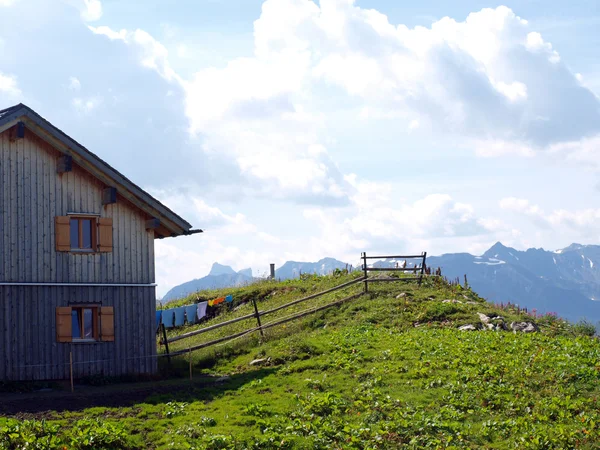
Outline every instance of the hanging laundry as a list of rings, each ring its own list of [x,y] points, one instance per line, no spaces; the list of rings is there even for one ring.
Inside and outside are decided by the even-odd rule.
[[[213,300],[209,300],[208,302],[208,306],[211,306],[212,308],[213,304]]]
[[[197,316],[198,320],[199,320],[206,316],[206,311],[208,303],[209,302],[201,302],[197,304]]]
[[[212,300],[212,306],[214,306],[223,303],[225,301],[225,297],[222,297]]]
[[[162,310],[157,310],[156,313],[156,328],[158,328],[161,322],[162,316]]]
[[[234,300],[233,299],[232,295],[228,295],[225,297],[225,301],[229,303],[230,303]]]
[[[174,309],[175,321],[175,326],[183,326],[185,321],[185,307],[179,307]]]
[[[174,325],[174,310],[172,309],[166,309],[168,310],[163,310],[162,315],[162,322],[166,329],[167,328],[172,328]]]
[[[188,324],[192,324],[196,322],[196,318],[197,306],[195,304],[185,307],[185,313]]]

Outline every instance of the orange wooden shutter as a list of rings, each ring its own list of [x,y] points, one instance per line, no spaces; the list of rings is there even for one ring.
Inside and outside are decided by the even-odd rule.
[[[100,339],[103,341],[109,341],[111,342],[115,340],[114,331],[114,307],[101,307],[100,311],[101,334]]]
[[[112,218],[98,218],[98,252],[111,252],[113,245],[113,225]]]
[[[70,218],[67,216],[55,216],[55,245],[56,251],[62,251],[62,252],[71,250],[70,241]]]
[[[56,330],[57,342],[72,342],[72,315],[71,317],[72,307],[56,307]]]

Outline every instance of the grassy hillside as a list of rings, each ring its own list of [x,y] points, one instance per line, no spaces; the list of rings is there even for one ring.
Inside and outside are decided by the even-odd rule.
[[[0,419],[0,448],[37,448],[15,443],[30,436],[50,440],[39,448],[175,448],[179,449],[204,448],[513,448],[598,448],[600,441],[600,407],[597,402],[600,377],[600,345],[585,325],[574,326],[552,316],[533,318],[512,307],[502,309],[486,303],[469,290],[437,280],[427,280],[422,287],[406,283],[371,285],[369,295],[297,322],[271,329],[261,343],[255,335],[192,354],[196,381],[181,380],[148,396],[145,401],[119,408],[99,407],[76,412],[44,413],[45,424],[35,420]],[[270,282],[233,290],[201,293],[206,298],[232,293],[239,310],[220,315],[205,326],[250,312],[251,304],[242,305],[251,297],[256,297],[262,310],[352,279],[353,274],[334,277],[313,277],[281,283]],[[541,332],[528,334],[502,331],[458,331],[460,325],[481,323],[477,313],[504,317],[505,322],[525,320],[536,322]],[[194,337],[192,345],[254,325],[250,320]],[[298,310],[332,301],[361,289],[357,287],[297,306]],[[187,359],[181,358],[174,370],[187,371]],[[289,310],[283,310],[280,317],[291,314]],[[199,326],[174,331],[189,331]],[[453,299],[463,303],[442,302]],[[182,341],[180,349],[190,344]]]

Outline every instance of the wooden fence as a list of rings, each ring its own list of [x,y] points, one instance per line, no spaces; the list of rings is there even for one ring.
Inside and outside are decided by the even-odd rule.
[[[417,280],[420,285],[424,275],[426,252],[416,256],[374,256],[368,257],[365,252],[361,254],[364,276],[323,291],[298,299],[268,310],[259,311],[255,299],[252,299],[254,312],[249,314],[225,321],[220,323],[172,337],[168,339],[165,327],[161,324],[160,330],[162,334],[160,344],[165,346],[166,356],[168,357],[186,354],[201,349],[250,334],[258,331],[263,335],[264,330],[279,325],[283,324],[332,307],[338,306],[346,302],[357,298],[368,293],[368,282],[384,282]],[[360,283],[364,283],[364,291],[324,305],[308,309],[274,322],[263,325],[260,318],[306,301],[320,297],[336,291],[344,289]],[[169,352],[169,344],[195,336],[242,321],[256,318],[257,326],[227,336],[212,340],[174,352]],[[376,267],[368,267],[367,259],[401,259],[405,261],[409,259],[419,259],[423,262],[418,266],[410,267],[394,267],[390,268]],[[410,277],[396,277],[376,278],[367,276],[370,271],[388,271],[418,272],[418,276]]]
[[[362,267],[364,274],[363,280],[365,288],[363,292],[368,293],[368,282],[391,282],[416,280],[420,286],[425,273],[426,265],[426,258],[427,252],[423,252],[419,255],[397,256],[367,256],[366,252],[362,252],[361,257],[363,262]],[[369,277],[367,273],[376,271],[395,272],[411,272],[416,276],[412,277]],[[373,259],[382,260],[396,260],[396,267],[369,267],[368,261]],[[415,263],[412,267],[407,267],[407,261],[414,260],[420,261],[420,264]],[[399,260],[403,261],[403,266],[400,267]]]

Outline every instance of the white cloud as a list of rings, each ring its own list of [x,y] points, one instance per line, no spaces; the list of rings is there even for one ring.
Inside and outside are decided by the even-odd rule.
[[[323,126],[329,117],[320,113],[323,102],[329,110],[338,110],[349,99],[359,104],[359,119],[395,118],[406,121],[408,131],[425,126],[435,132],[456,134],[480,156],[495,156],[509,153],[530,156],[558,145],[579,145],[580,140],[600,132],[600,102],[560,60],[552,45],[506,6],[470,14],[463,22],[446,17],[433,23],[429,28],[392,25],[384,14],[355,6],[355,1],[322,0],[319,5],[310,0],[265,0],[260,17],[254,22],[254,56],[231,59],[224,67],[203,69],[184,79],[170,66],[168,49],[145,31],[116,31],[104,26],[88,28],[94,32],[136,47],[139,62],[182,88],[185,94],[185,108],[191,134],[202,136],[204,153],[227,161],[238,169],[236,180],[247,194],[331,204],[347,203],[354,192],[326,150],[316,155],[310,152],[311,146],[322,146],[326,132]],[[548,97],[548,89],[559,84],[561,88]],[[193,50],[186,46],[185,52],[188,56]]]
[[[72,100],[72,105],[80,112],[86,114],[90,113],[103,103],[103,98],[100,96],[91,96],[93,97],[85,98],[77,97]]]
[[[11,75],[4,74],[0,71],[0,91],[5,93],[12,97],[15,97],[21,95],[21,91],[18,87],[16,77]]]
[[[0,0],[0,7],[6,7],[10,6],[18,1],[19,0]]]
[[[81,84],[78,78],[72,76],[70,77],[69,78],[69,88],[70,90],[79,91],[81,88]]]
[[[583,236],[597,238],[600,234],[598,231],[598,223],[600,220],[600,209],[590,208],[572,211],[564,209],[556,209],[548,213],[537,205],[531,203],[526,199],[510,197],[500,200],[500,208],[527,216],[536,224],[541,227],[555,230],[559,227],[565,227],[580,233]]]
[[[79,11],[81,19],[82,19],[86,22],[93,22],[98,20],[103,16],[102,4],[100,0],[62,0],[66,3],[75,8]]]
[[[94,21],[99,20],[102,16],[102,5],[100,0],[84,0],[84,8],[82,12],[82,18],[87,21]]]
[[[155,70],[160,76],[169,81],[181,82],[180,78],[171,67],[168,58],[168,50],[148,33],[144,30],[138,29],[134,31],[130,31],[123,29],[116,31],[107,26],[97,26],[99,27],[87,26],[94,34],[107,36],[110,40],[119,40],[132,45],[139,51],[138,57],[140,62],[144,67]]]

